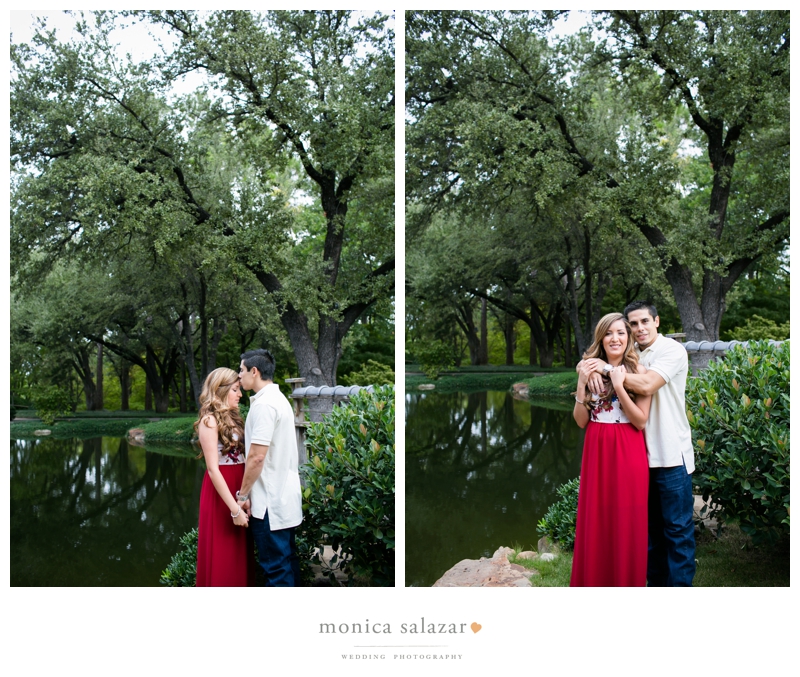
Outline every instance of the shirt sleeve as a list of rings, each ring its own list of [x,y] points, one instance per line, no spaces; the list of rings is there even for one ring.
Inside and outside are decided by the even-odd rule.
[[[251,411],[251,414],[256,414],[252,429],[251,444],[258,444],[267,446],[271,444],[277,419],[277,411],[273,406],[266,405],[258,408],[257,412]]]
[[[672,349],[666,350],[657,355],[651,364],[648,369],[656,372],[668,383],[679,374],[683,371],[688,371],[688,356],[685,350],[676,342],[675,347],[679,349]],[[659,340],[673,341],[673,339],[664,338]]]

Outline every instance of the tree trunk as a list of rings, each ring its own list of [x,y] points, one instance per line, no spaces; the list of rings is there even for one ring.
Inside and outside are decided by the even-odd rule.
[[[121,398],[121,410],[128,411],[130,407],[129,403],[129,399],[131,387],[130,368],[124,365],[118,372],[120,384]]]
[[[186,386],[187,372],[185,360],[181,363],[180,386],[180,411],[184,413],[188,412],[187,399],[187,384]]]
[[[470,359],[470,364],[474,366],[479,364],[480,354],[480,338],[474,320],[474,312],[473,301],[460,301],[455,304],[456,313],[455,318],[458,325],[466,337]]]
[[[503,330],[505,342],[505,362],[506,366],[513,366],[514,362],[514,356],[516,348],[516,318],[515,318],[505,313],[503,324]]]
[[[486,298],[481,298],[481,309],[480,332],[480,350],[478,364],[483,365],[488,365],[488,329],[487,306],[487,302]]]
[[[152,391],[150,381],[146,377],[145,384],[145,402],[144,406],[146,411],[153,411],[152,395]]]
[[[94,406],[95,410],[102,410],[104,407],[104,380],[103,357],[103,345],[98,343],[97,348],[96,379],[96,385],[95,390],[96,392]]]

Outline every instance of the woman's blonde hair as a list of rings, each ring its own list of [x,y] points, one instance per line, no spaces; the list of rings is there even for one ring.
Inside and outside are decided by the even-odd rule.
[[[200,408],[197,420],[194,424],[196,434],[201,421],[210,415],[214,417],[217,423],[218,440],[222,443],[224,451],[236,446],[243,446],[243,435],[244,423],[239,412],[238,407],[232,408],[228,405],[227,398],[232,387],[240,382],[236,371],[223,367],[214,370],[207,375],[199,400]],[[237,433],[238,441],[233,439],[233,432]]]
[[[623,321],[627,335],[627,343],[621,364],[625,366],[628,373],[637,374],[639,361],[634,345],[631,326],[623,313],[611,313],[601,317],[595,328],[594,341],[583,355],[583,359],[599,358],[607,362],[609,361],[603,345],[603,340],[612,325],[619,320]],[[600,395],[600,400],[611,400],[615,393],[613,385],[609,377],[604,375],[603,377],[606,388],[605,393]],[[586,386],[584,393],[576,393],[584,402],[586,407],[591,409],[591,394]],[[634,401],[635,394],[626,390]]]

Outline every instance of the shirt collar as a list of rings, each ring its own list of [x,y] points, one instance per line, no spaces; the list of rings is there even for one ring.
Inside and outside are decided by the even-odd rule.
[[[274,382],[269,384],[268,384],[262,388],[262,389],[250,396],[250,401],[251,403],[257,399],[269,389],[274,386],[275,387],[279,387]]]
[[[660,333],[658,333],[656,338],[646,349],[642,350],[637,346],[636,348],[640,356],[645,354],[653,349],[656,344],[661,337]]]

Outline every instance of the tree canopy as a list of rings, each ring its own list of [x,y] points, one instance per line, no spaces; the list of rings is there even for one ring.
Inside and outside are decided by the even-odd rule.
[[[74,33],[67,41],[40,25],[30,44],[11,44],[12,284],[22,293],[36,294],[60,261],[88,284],[99,284],[86,271],[96,268],[131,291],[128,324],[157,315],[171,339],[155,350],[158,362],[173,349],[186,360],[195,389],[214,362],[214,344],[235,325],[245,337],[255,326],[276,328],[269,315],[280,320],[301,374],[309,384],[335,384],[343,340],[355,322],[370,312],[386,313],[393,286],[394,50],[390,14],[327,11],[97,12],[77,15]],[[152,56],[140,60],[121,55],[114,42],[118,30],[131,21],[150,25],[155,42]],[[124,346],[113,339],[120,326],[110,314],[93,333],[78,332],[122,355]],[[203,84],[186,91],[185,76],[201,75]]]
[[[540,286],[549,277],[550,289],[538,303],[539,310],[557,308],[571,326],[579,349],[587,344],[607,292],[624,301],[637,293],[676,307],[688,339],[717,339],[728,295],[741,276],[782,256],[789,236],[789,14],[782,11],[601,11],[582,31],[559,38],[552,29],[562,12],[448,11],[408,11],[407,16],[407,180],[410,217],[406,232],[412,239],[436,222],[436,213],[459,213],[459,219],[482,224],[506,244],[511,260],[492,249],[478,293],[487,295],[506,312],[516,312],[507,299],[535,279]]]

